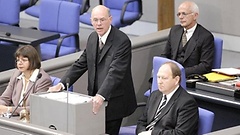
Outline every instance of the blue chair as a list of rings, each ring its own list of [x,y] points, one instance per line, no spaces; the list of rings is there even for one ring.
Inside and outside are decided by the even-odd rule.
[[[206,109],[200,108],[200,107],[198,108],[199,112],[199,120],[198,131],[198,135],[202,135],[208,133],[212,131],[213,121],[214,123],[214,117],[215,117],[214,113]]]
[[[90,7],[89,0],[60,0],[62,1],[66,1],[75,3],[79,4],[81,10],[79,11],[79,15],[81,15],[86,12],[87,12],[87,11],[89,8]],[[33,17],[39,18],[40,14],[40,11],[41,1],[39,5],[38,3],[36,6],[36,4],[31,6],[25,10],[25,13]]]
[[[141,18],[142,14],[142,0],[104,0],[103,4],[110,9],[110,13],[112,17],[112,25],[118,28],[128,26],[126,25],[130,25]],[[93,25],[91,23],[90,17],[91,19],[91,13],[83,13],[85,14],[81,15],[79,19],[81,23],[89,25]]]
[[[12,25],[17,26],[19,23],[19,18],[20,14],[19,16],[20,10],[20,4],[19,0],[0,0],[0,24],[7,25]]]
[[[78,18],[80,10],[79,4],[74,3],[70,2],[53,0],[42,0],[40,9],[39,28],[40,30],[45,31],[55,32],[60,34],[60,38],[58,40],[54,40],[46,43],[40,44],[41,54],[42,60],[46,60],[73,53],[80,51],[79,44],[79,23]]]
[[[51,76],[50,77],[52,81],[52,85],[54,86],[57,85],[60,81],[61,79],[57,77]],[[69,91],[71,91],[72,93],[73,89],[73,86],[71,86],[70,88],[69,86]]]
[[[20,16],[20,1],[18,0],[0,0],[0,24],[2,25],[6,25],[19,26]],[[13,43],[2,41],[0,41],[0,44],[3,45],[13,45],[17,46],[19,44]]]
[[[212,130],[212,126],[214,121],[214,117],[215,117],[214,113],[210,111],[199,107],[198,109],[199,111],[199,116],[198,131],[198,135],[202,135],[208,133],[210,133]],[[119,135],[135,135],[136,125],[132,125],[134,126],[130,126],[122,127],[120,128]]]
[[[158,90],[157,79],[157,74],[158,70],[162,64],[163,64],[170,61],[176,63],[179,67],[181,71],[181,83],[180,83],[183,88],[186,89],[186,83],[185,70],[183,66],[177,62],[173,60],[167,58],[161,57],[157,57],[156,55],[153,59],[153,78],[151,90],[146,91],[144,95],[148,97],[149,97],[151,92],[155,90]]]
[[[215,69],[221,68],[222,56],[223,44],[223,40],[219,38],[215,37],[214,38],[214,43],[215,49],[214,60],[212,68]]]

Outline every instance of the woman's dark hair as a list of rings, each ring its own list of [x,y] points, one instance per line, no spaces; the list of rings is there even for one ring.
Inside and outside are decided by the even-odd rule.
[[[15,55],[16,60],[18,56],[19,58],[20,56],[28,58],[30,64],[28,70],[32,70],[39,69],[41,66],[41,61],[39,55],[37,51],[33,46],[29,45],[25,45],[21,46],[16,50]]]

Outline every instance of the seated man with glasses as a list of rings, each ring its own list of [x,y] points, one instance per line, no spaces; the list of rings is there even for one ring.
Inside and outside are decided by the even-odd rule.
[[[179,18],[180,24],[172,27],[169,34],[168,39],[166,46],[161,55],[163,57],[165,57],[176,61],[183,65],[184,69],[185,67],[186,76],[188,76],[192,74],[203,74],[207,73],[211,71],[214,57],[214,39],[213,35],[209,31],[199,24],[197,23],[197,19],[199,14],[199,10],[197,5],[194,2],[190,1],[185,1],[178,7],[178,11],[177,16]]]

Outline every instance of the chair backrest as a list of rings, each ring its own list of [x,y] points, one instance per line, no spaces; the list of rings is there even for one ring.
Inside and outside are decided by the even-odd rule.
[[[35,3],[37,2],[31,2],[29,6],[25,11],[25,13],[31,16],[39,18],[40,14],[40,8],[41,2],[38,4]],[[80,9],[79,15],[83,14],[83,13],[87,12],[90,7],[89,0],[60,0],[60,1],[64,1],[71,2],[78,4],[79,4],[81,11]],[[23,1],[27,1],[25,0],[20,0]],[[56,1],[56,0],[52,0],[52,1]],[[34,0],[37,1],[39,0]],[[57,0],[58,1],[59,1],[59,0]]]
[[[51,76],[50,77],[52,81],[52,84],[53,86],[57,85],[60,81],[61,79],[57,77]],[[70,88],[69,86],[69,91],[73,91],[73,86],[71,86]]]
[[[214,43],[215,49],[214,60],[212,68],[214,69],[217,68],[221,68],[222,56],[223,44],[223,40],[219,38],[215,37],[214,38]]]
[[[130,25],[141,18],[142,14],[142,0],[104,0],[102,4],[110,9],[110,13],[112,17],[112,25],[117,28],[123,27],[129,25]],[[92,25],[90,19],[91,15],[92,14],[88,12],[80,16],[80,22],[88,25]],[[102,2],[101,0],[99,1]]]
[[[0,24],[14,25],[18,25],[19,23],[19,18],[20,14],[19,16],[20,10],[20,1],[18,0],[0,0]]]
[[[42,0],[40,8],[40,12],[39,29],[41,30],[48,31],[52,31],[62,33],[68,34],[66,33],[78,33],[79,31],[79,23],[78,18],[80,10],[80,9],[79,5],[71,2],[61,1]]]
[[[87,12],[90,7],[90,3],[89,0],[70,0],[72,2],[80,4],[80,15],[81,15],[86,12]],[[69,0],[68,0],[68,1],[69,1]]]
[[[214,120],[214,116],[215,116],[213,112],[210,111],[199,107],[198,109],[199,111],[199,120],[198,131],[198,135],[202,135],[208,133],[212,131],[213,122]]]
[[[141,18],[142,14],[142,0],[104,0],[104,2],[103,4],[110,9],[110,12],[113,18],[112,21],[112,25],[118,28],[123,27],[129,25],[130,25]]]
[[[39,25],[39,29],[44,31],[48,31],[60,33],[62,37],[63,36],[67,34],[78,34],[79,32],[79,16],[80,8],[79,4],[77,4],[72,2],[53,0],[42,0],[41,3],[40,10]],[[76,48],[75,37],[73,36],[68,38],[65,38],[61,45],[64,46],[72,47]],[[57,44],[58,40],[53,40],[55,41],[50,41],[50,43]]]
[[[153,59],[153,78],[151,90],[153,91],[158,89],[157,80],[157,73],[161,65],[167,62],[173,62],[177,64],[181,71],[181,83],[180,83],[183,88],[186,89],[186,83],[185,70],[183,66],[177,62],[173,60],[167,58],[155,56]]]

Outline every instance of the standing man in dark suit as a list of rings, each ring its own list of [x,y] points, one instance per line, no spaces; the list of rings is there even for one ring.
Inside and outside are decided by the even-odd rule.
[[[204,27],[197,23],[197,19],[199,14],[199,10],[197,5],[194,2],[190,1],[185,1],[179,6],[177,15],[180,21],[180,25],[176,25],[172,27],[169,34],[167,43],[165,49],[161,55],[161,56],[166,57],[170,59],[172,59],[182,64],[185,69],[186,73],[186,77],[192,74],[203,74],[207,73],[211,71],[214,57],[214,38],[212,34],[206,29]],[[186,37],[184,34],[185,30],[186,32]]]
[[[88,39],[86,48],[83,53],[80,57],[70,68],[61,80],[61,83],[55,86],[50,88],[49,91],[58,91],[66,87],[66,79],[70,77],[70,85],[71,85],[88,70],[88,94],[94,98],[92,98],[93,104],[93,113],[97,113],[100,107],[104,101],[108,101],[106,109],[106,133],[112,135],[118,135],[122,120],[124,117],[128,116],[134,112],[137,106],[133,83],[131,69],[131,42],[127,35],[111,25],[112,17],[108,8],[101,5],[99,5],[92,9],[91,20],[92,24],[96,32],[91,33]]]
[[[197,135],[198,131],[198,121],[199,117],[198,110],[198,106],[196,102],[193,97],[184,90],[179,84],[181,80],[181,72],[179,68],[175,63],[171,62],[167,62],[162,65],[159,69],[157,76],[158,90],[154,91],[150,96],[147,103],[145,110],[143,114],[138,121],[136,131],[137,135],[181,135],[179,134],[186,135]]]

